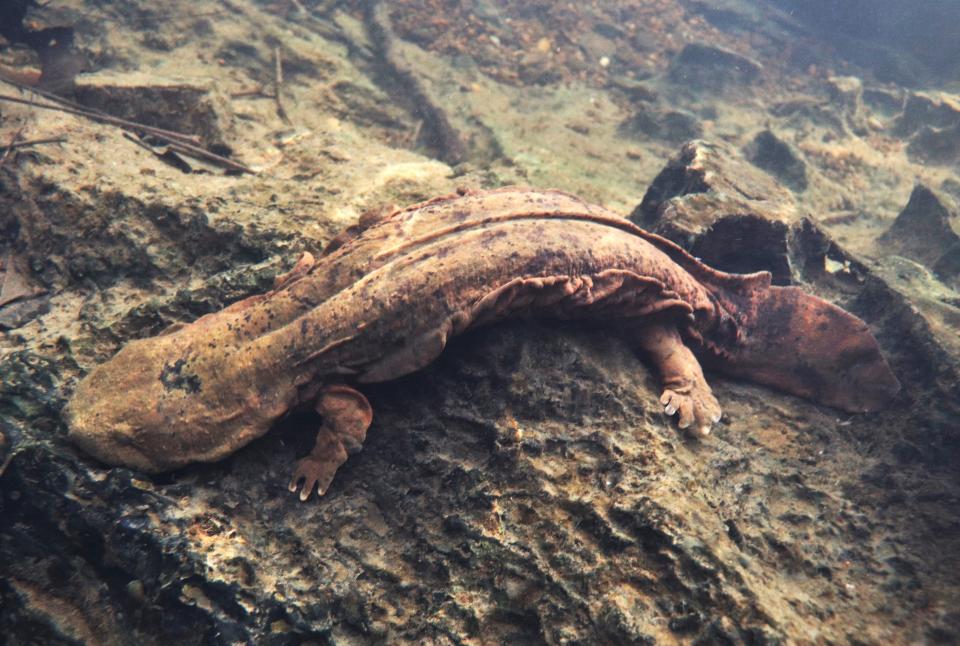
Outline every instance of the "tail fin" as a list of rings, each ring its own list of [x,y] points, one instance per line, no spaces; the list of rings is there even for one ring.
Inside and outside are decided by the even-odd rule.
[[[768,287],[739,293],[717,293],[738,320],[738,340],[717,366],[724,372],[758,382],[850,412],[876,411],[886,406],[899,391],[900,385],[880,351],[879,347],[865,322],[823,299],[810,295],[795,287]]]

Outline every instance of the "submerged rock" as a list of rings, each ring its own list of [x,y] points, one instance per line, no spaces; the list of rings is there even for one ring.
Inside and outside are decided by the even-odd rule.
[[[738,86],[750,85],[759,79],[763,69],[760,63],[746,56],[718,46],[700,43],[688,43],[672,61],[668,72],[669,80],[692,89],[726,90]]]
[[[649,640],[661,623],[686,634],[720,630],[731,640],[769,632],[761,599],[748,588],[756,576],[734,558],[738,549],[693,482],[683,483],[697,459],[658,415],[654,392],[642,387],[647,373],[622,343],[576,327],[531,329],[523,324],[488,329],[452,347],[436,365],[416,377],[368,390],[380,413],[365,451],[346,468],[321,504],[301,505],[285,492],[286,471],[298,447],[309,440],[315,420],[299,418],[225,462],[148,480],[123,469],[105,470],[48,440],[19,449],[3,475],[0,547],[8,581],[0,589],[6,634],[40,634],[52,639],[87,639],[94,635],[136,635],[142,643],[328,640],[427,640],[437,629],[466,638],[548,640]],[[686,506],[709,523],[714,545],[692,536],[684,518]],[[656,604],[616,582],[636,576],[655,594]],[[25,397],[44,397],[56,391],[42,382],[22,392]],[[548,581],[580,579],[577,591]],[[740,581],[734,597],[726,581]],[[740,540],[755,540],[746,526]]]
[[[934,273],[948,284],[960,292],[960,242],[956,242],[947,248],[941,256],[936,260],[932,266]]]
[[[902,113],[896,122],[895,131],[899,136],[908,137],[924,127],[942,129],[960,125],[960,97],[942,92],[926,92],[916,91],[908,94]]]
[[[689,112],[674,110],[659,110],[643,106],[618,126],[618,132],[626,136],[634,137],[641,136],[676,144],[700,137],[703,133],[700,121],[696,116]]]
[[[0,330],[9,330],[18,328],[39,316],[49,311],[49,297],[40,297],[6,304],[0,307]]]
[[[960,244],[960,238],[951,225],[951,221],[957,218],[951,199],[922,184],[918,184],[914,188],[907,204],[886,232],[880,237],[879,242],[889,251],[918,261],[930,268],[934,267],[947,252]],[[950,260],[945,260],[944,267],[951,265]]]
[[[960,158],[960,125],[947,128],[937,128],[925,126],[914,134],[909,143],[907,150],[912,159],[920,163],[947,165],[955,164]]]
[[[80,104],[114,116],[144,124],[198,137],[207,145],[222,146],[227,138],[225,133],[231,126],[230,110],[224,105],[224,99],[213,92],[210,86],[193,81],[162,79],[154,75],[135,72],[119,73],[102,73],[77,76],[73,95]]]
[[[895,87],[891,88],[883,87],[866,87],[863,92],[863,101],[864,105],[874,112],[885,117],[898,116],[902,113],[905,100],[905,95],[903,91]]]
[[[827,78],[827,88],[830,99],[833,104],[843,116],[847,125],[855,134],[862,135],[867,132],[867,117],[863,97],[863,83],[858,77],[848,76],[839,76]]]
[[[908,96],[902,113],[896,122],[894,131],[898,136],[908,139],[908,152],[912,159],[921,163],[944,164],[951,164],[960,159],[960,97],[942,92],[912,92]]]
[[[745,156],[754,164],[778,178],[784,184],[795,191],[800,192],[805,191],[808,185],[806,165],[798,152],[786,142],[769,130],[764,130],[757,134],[744,151]]]
[[[641,202],[630,215],[630,219],[641,226],[655,231],[690,249],[708,263],[730,271],[751,271],[762,268],[771,268],[779,282],[787,281],[791,271],[785,255],[788,225],[799,220],[801,215],[792,194],[765,173],[745,160],[735,149],[725,143],[695,141],[685,145],[652,182]]]

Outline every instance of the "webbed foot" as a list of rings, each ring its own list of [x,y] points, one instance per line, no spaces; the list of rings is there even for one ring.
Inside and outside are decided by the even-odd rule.
[[[678,414],[678,426],[682,429],[691,429],[690,432],[699,437],[706,437],[711,431],[711,427],[721,419],[722,412],[719,404],[708,386],[704,383],[695,380],[682,384],[665,387],[659,401],[664,405],[664,412],[668,415]]]

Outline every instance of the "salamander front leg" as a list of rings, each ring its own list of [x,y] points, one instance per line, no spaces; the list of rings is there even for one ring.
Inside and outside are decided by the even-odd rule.
[[[664,389],[660,401],[668,415],[678,414],[678,425],[681,429],[692,428],[692,432],[701,437],[708,435],[712,426],[721,419],[721,408],[705,379],[701,366],[691,350],[684,344],[676,327],[670,323],[652,322],[646,324],[636,332],[642,351],[648,355],[659,371]]]
[[[343,384],[324,388],[318,395],[316,410],[322,417],[322,425],[317,435],[315,444],[310,454],[297,462],[289,487],[290,492],[296,492],[299,484],[303,480],[299,496],[301,501],[306,501],[316,486],[319,497],[327,491],[337,470],[347,459],[350,454],[359,452],[372,420],[372,409],[367,399],[358,391]]]

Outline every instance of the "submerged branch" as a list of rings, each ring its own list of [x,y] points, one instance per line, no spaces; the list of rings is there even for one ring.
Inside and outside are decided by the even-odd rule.
[[[374,0],[370,0],[367,4],[365,15],[366,27],[387,76],[399,86],[402,96],[394,96],[399,100],[405,100],[414,117],[423,121],[418,133],[422,135],[425,145],[432,149],[435,155],[444,162],[454,165],[466,160],[467,154],[462,135],[451,125],[446,113],[430,96],[423,83],[408,63],[396,50],[396,38],[390,22],[388,4]]]
[[[252,174],[256,172],[245,165],[212,152],[200,146],[196,137],[132,121],[80,106],[61,97],[26,86],[0,76],[0,80],[25,91],[33,92],[55,103],[53,104],[7,95],[0,95],[0,101],[4,101],[81,116],[98,122],[116,126],[137,133],[149,134],[177,145],[191,155],[228,169]]]

